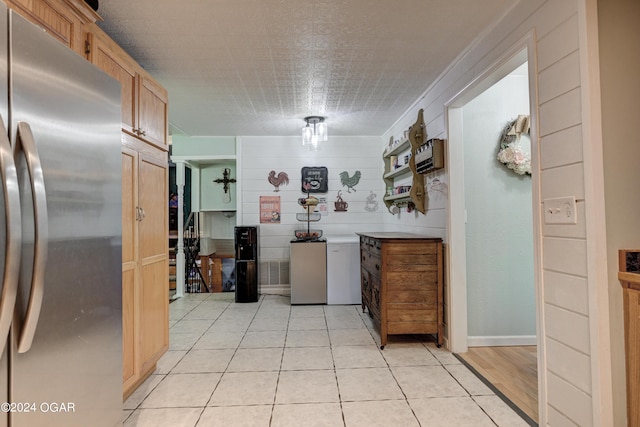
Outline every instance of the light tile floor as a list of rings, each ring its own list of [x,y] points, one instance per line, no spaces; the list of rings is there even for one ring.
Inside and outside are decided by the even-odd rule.
[[[379,349],[379,337],[368,315],[357,306],[291,306],[288,297],[266,295],[257,303],[236,304],[231,293],[219,294],[190,294],[170,304],[170,349],[159,362],[156,370],[125,403],[123,418],[125,427],[202,427],[217,426],[326,427],[491,426],[517,427],[529,425],[478,379],[449,352],[415,336],[392,336],[384,350]]]

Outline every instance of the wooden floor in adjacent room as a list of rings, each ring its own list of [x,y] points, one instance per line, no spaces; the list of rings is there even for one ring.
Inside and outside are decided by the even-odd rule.
[[[515,405],[534,421],[538,423],[537,374],[537,346],[516,346],[512,347],[469,347],[468,352],[457,354]]]

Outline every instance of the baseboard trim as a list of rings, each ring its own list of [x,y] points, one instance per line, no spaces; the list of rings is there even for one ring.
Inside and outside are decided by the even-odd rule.
[[[511,346],[528,346],[537,345],[537,337],[535,336],[468,336],[467,341],[468,347],[488,347]]]
[[[289,296],[291,292],[291,288],[289,284],[277,285],[269,285],[261,284],[259,290],[259,294],[270,295],[276,295]]]

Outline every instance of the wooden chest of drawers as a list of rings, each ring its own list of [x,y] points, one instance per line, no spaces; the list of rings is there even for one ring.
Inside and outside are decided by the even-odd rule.
[[[443,331],[443,281],[442,240],[408,233],[359,233],[360,243],[362,309],[367,308],[371,316],[379,327],[381,339],[381,349],[387,344],[387,335],[404,334],[436,334],[438,347],[442,345]]]

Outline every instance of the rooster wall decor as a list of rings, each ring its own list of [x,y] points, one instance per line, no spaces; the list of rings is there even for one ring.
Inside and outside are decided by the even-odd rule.
[[[347,191],[350,193],[352,188],[355,193],[356,189],[354,187],[359,183],[361,176],[361,172],[356,170],[354,174],[351,178],[346,170],[339,174],[342,185],[347,187]]]
[[[289,179],[287,173],[285,172],[279,172],[276,177],[276,172],[273,170],[269,172],[268,180],[275,188],[274,187],[274,192],[276,192],[280,191],[279,188],[280,185],[286,185],[289,183]]]

